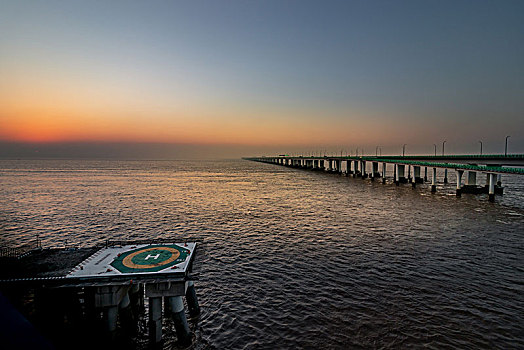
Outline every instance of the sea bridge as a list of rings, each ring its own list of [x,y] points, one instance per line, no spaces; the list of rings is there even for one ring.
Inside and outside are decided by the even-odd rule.
[[[436,192],[437,176],[437,169],[444,169],[443,183],[448,183],[448,171],[456,171],[456,195],[460,197],[462,193],[488,193],[489,201],[495,201],[495,194],[503,194],[502,179],[502,174],[524,175],[524,154],[501,155],[497,154],[489,155],[445,155],[425,156],[421,155],[411,156],[309,156],[301,155],[297,156],[281,155],[277,156],[249,157],[243,158],[248,160],[304,169],[319,170],[356,177],[367,178],[372,180],[381,179],[385,185],[388,168],[393,171],[393,182],[398,186],[404,183],[410,183],[414,187],[420,183],[428,182],[428,167],[430,172],[431,182],[431,192]],[[482,186],[477,179],[478,173],[486,175],[486,183]],[[421,177],[421,168],[424,168],[424,175]]]

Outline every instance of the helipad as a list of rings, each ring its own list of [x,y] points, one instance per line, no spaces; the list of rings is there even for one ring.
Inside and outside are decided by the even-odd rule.
[[[101,249],[76,266],[67,276],[72,278],[99,277],[122,275],[166,274],[179,273],[185,273],[188,267],[197,243],[164,243],[162,244],[145,244],[135,245],[113,246]]]

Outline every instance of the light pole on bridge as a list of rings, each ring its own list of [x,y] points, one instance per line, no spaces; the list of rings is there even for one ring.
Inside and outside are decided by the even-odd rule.
[[[482,141],[479,141],[480,145],[480,155],[484,154],[483,153],[483,149],[481,148],[483,148],[483,144]]]
[[[442,146],[442,154],[444,157],[445,151],[445,143],[448,141],[444,140],[446,141],[443,141]]]
[[[508,138],[512,137],[510,136],[506,136],[505,143],[505,156],[507,156],[508,142]]]
[[[437,153],[437,145],[436,144],[432,144],[434,145],[434,154],[436,157]]]
[[[408,144],[403,144],[402,153],[403,158],[405,155],[405,146]]]

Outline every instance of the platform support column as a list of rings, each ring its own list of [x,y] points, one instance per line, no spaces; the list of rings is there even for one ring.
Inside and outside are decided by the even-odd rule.
[[[448,182],[448,176],[447,178],[448,171],[446,167],[444,177],[444,183],[447,184]]]
[[[144,310],[144,293],[143,284],[136,283],[130,286],[129,292],[130,306],[132,313],[134,321],[138,321],[138,314]],[[136,329],[135,325],[133,326],[135,330]]]
[[[133,311],[131,305],[131,300],[129,294],[129,290],[124,296],[118,307],[119,311],[120,322],[123,329],[131,333],[132,334],[136,333],[137,328],[134,323],[135,319]]]
[[[456,189],[456,196],[459,197],[461,196],[462,180],[462,176],[464,171],[462,170],[456,170],[456,178],[457,182]]]
[[[384,161],[382,164],[382,183],[385,184],[386,182],[386,164]]]
[[[196,292],[193,281],[188,281],[188,286],[186,292],[186,301],[188,306],[190,318],[197,318],[200,313],[200,309],[197,297]]]
[[[394,164],[394,181],[397,187],[398,186],[399,186],[398,169],[398,164]]]
[[[362,179],[365,179],[367,177],[366,170],[366,162],[362,160],[361,163],[361,169],[362,175]]]
[[[494,202],[495,198],[495,186],[497,174],[490,173],[489,176],[489,184],[488,199],[490,202]]]
[[[435,168],[433,168],[432,173],[432,179],[431,192],[434,193],[436,192],[436,175],[437,169]]]
[[[118,308],[119,307],[115,305],[113,306],[105,307],[103,310],[104,325],[105,331],[106,331],[109,338],[114,339],[117,326]]]
[[[192,341],[191,334],[188,324],[186,316],[184,310],[184,306],[182,296],[174,296],[169,298],[169,305],[171,312],[171,316],[173,320],[179,344],[185,346],[190,345]]]
[[[154,344],[159,344],[162,340],[162,297],[149,297],[149,334],[150,342]]]
[[[497,186],[500,187],[501,187],[502,183],[501,182],[502,175],[501,174],[497,174]]]
[[[427,182],[428,181],[427,174],[427,167],[424,167],[424,182]]]

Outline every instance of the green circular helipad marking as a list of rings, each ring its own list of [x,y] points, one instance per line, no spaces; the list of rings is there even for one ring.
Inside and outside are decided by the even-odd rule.
[[[170,251],[157,249],[154,250],[142,252],[134,256],[131,260],[134,264],[139,265],[150,265],[154,263],[160,263],[168,259],[174,254]]]
[[[150,272],[157,272],[183,262],[186,261],[189,254],[187,249],[178,246],[173,244],[174,245],[152,245],[128,251],[115,258],[111,264],[114,268],[123,273]]]

